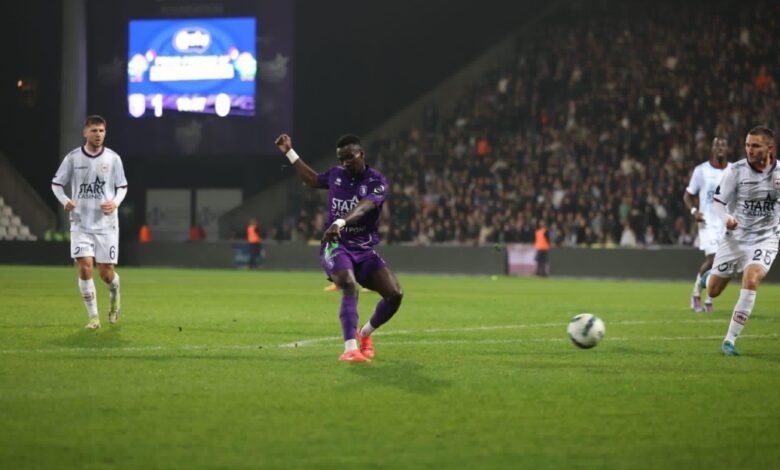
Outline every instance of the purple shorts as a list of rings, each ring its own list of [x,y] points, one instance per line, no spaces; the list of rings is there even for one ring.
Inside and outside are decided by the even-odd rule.
[[[354,273],[358,283],[365,286],[372,274],[386,266],[385,261],[372,249],[356,251],[350,250],[340,243],[335,249],[326,249],[327,245],[324,243],[321,245],[320,256],[321,265],[330,278],[336,272],[346,269],[351,269]]]

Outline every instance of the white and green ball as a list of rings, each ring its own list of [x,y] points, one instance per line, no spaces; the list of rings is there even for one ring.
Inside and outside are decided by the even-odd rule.
[[[589,313],[581,313],[572,318],[567,327],[567,333],[573,344],[578,347],[584,349],[590,349],[597,345],[603,338],[605,334],[605,326],[603,321],[598,317]]]

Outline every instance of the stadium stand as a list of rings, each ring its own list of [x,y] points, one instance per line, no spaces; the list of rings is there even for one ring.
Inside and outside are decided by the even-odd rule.
[[[28,240],[33,241],[37,240],[37,237],[31,233],[29,228],[27,225],[23,224],[19,216],[13,214],[13,210],[10,206],[5,204],[4,198],[0,197],[0,240]]]
[[[780,103],[776,62],[778,25],[760,18],[778,18],[779,3],[717,4],[704,9],[699,4],[617,7],[612,4],[562,2],[566,14],[552,14],[519,36],[514,62],[488,71],[460,95],[454,112],[441,116],[433,104],[420,117],[421,125],[391,137],[372,141],[368,149],[369,162],[384,172],[393,188],[385,210],[384,242],[425,245],[433,243],[478,244],[533,241],[533,231],[541,221],[548,221],[554,246],[592,246],[690,244],[695,240],[695,227],[681,200],[693,166],[709,158],[710,143],[716,131],[729,137],[733,161],[741,158],[745,131],[758,123],[778,129],[775,111]],[[323,193],[303,192],[299,216],[281,221],[271,239],[320,239],[322,227]],[[777,10],[771,15],[760,15],[766,9]]]
[[[21,240],[34,241],[42,238],[45,231],[57,226],[57,215],[31,186],[22,174],[14,167],[6,156],[0,153],[0,188],[3,192],[0,196],[0,240]]]

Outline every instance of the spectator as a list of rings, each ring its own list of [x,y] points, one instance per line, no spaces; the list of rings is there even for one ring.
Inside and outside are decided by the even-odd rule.
[[[247,234],[247,241],[249,245],[249,269],[255,269],[259,267],[262,261],[262,239],[258,230],[256,219],[250,218],[248,223],[246,232]]]
[[[143,223],[140,228],[139,231],[139,242],[142,243],[148,243],[152,241],[152,237],[150,229],[147,223]]]
[[[196,223],[191,226],[189,230],[188,239],[190,241],[201,241],[206,240],[207,236],[205,229],[200,225]]]

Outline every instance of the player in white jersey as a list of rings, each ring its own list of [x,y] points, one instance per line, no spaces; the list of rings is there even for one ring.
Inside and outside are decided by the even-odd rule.
[[[109,291],[109,322],[114,323],[118,320],[120,309],[119,277],[114,268],[118,261],[119,249],[118,241],[119,237],[117,209],[127,194],[127,184],[121,159],[118,154],[104,146],[106,123],[102,117],[93,114],[87,118],[83,132],[85,144],[67,154],[63,160],[52,181],[52,190],[70,216],[71,232],[71,257],[77,260],[79,271],[79,286],[90,319],[85,328],[96,329],[100,327],[93,273],[93,262],[96,262],[101,279],[106,283]],[[71,197],[66,196],[64,188],[70,183]]]
[[[701,275],[711,269],[718,243],[725,232],[725,224],[712,213],[713,196],[720,182],[722,175],[729,164],[727,160],[728,148],[727,138],[718,136],[713,139],[710,159],[706,162],[702,163],[695,167],[683,197],[685,204],[698,224],[698,230],[699,248],[705,253],[705,259],[697,274],[691,297],[691,309],[695,312],[706,311],[710,313],[713,309],[712,297],[706,296],[703,309],[701,302]]]
[[[718,248],[707,284],[708,294],[715,298],[725,289],[733,275],[742,272],[742,283],[739,298],[734,308],[727,334],[721,346],[722,353],[728,356],[738,356],[734,344],[750,315],[755,303],[757,288],[768,272],[776,256],[780,239],[780,207],[777,207],[780,196],[780,170],[776,163],[774,132],[767,127],[755,127],[748,132],[745,144],[747,158],[732,164],[725,172],[714,197],[714,212],[725,224],[727,231]]]

